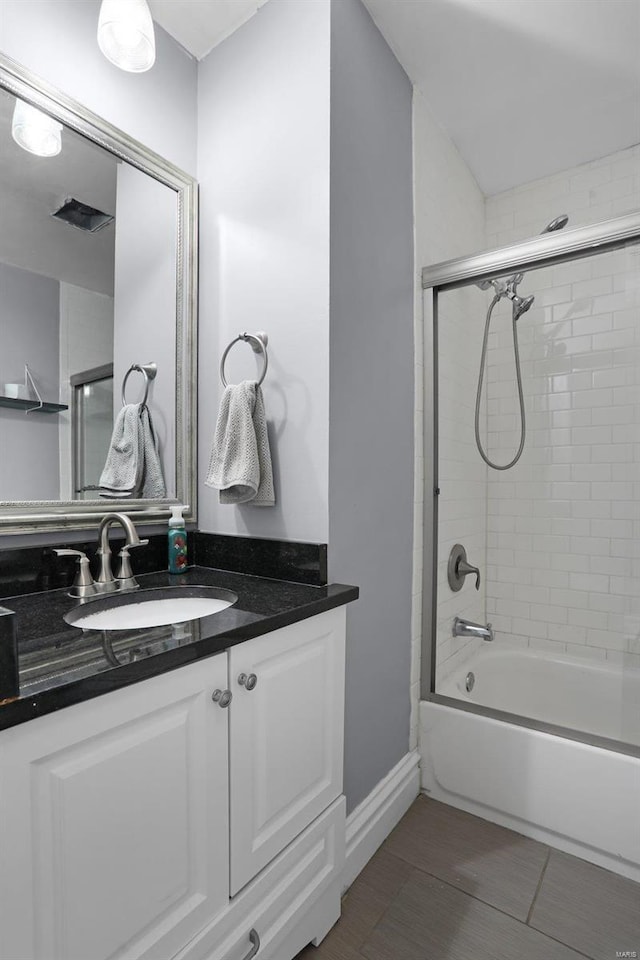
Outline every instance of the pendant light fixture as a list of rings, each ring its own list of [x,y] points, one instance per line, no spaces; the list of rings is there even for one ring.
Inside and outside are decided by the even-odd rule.
[[[16,143],[25,150],[33,154],[43,157],[52,157],[58,155],[61,150],[61,141],[62,125],[58,122],[33,106],[17,98],[12,121],[12,136]]]
[[[107,59],[119,68],[129,72],[143,72],[149,70],[155,62],[155,38],[152,18],[146,0],[102,0],[99,18],[97,38],[100,49]]]

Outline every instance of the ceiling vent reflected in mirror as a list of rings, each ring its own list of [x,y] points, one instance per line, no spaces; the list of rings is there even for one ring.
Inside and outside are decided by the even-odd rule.
[[[60,208],[53,213],[52,217],[84,231],[94,233],[100,230],[114,220],[114,216],[83,203],[74,198],[68,198]]]

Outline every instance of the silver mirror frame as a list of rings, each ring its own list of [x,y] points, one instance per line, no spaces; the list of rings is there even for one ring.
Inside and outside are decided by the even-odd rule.
[[[17,97],[37,107],[67,126],[175,191],[177,196],[178,222],[176,277],[176,367],[175,440],[176,497],[162,500],[56,501],[0,501],[0,534],[84,529],[96,525],[105,514],[125,510],[138,523],[158,523],[170,514],[169,505],[177,503],[190,505],[184,519],[190,522],[196,521],[197,473],[196,427],[197,405],[197,288],[198,188],[197,181],[180,169],[89,110],[10,58],[0,53],[0,87]]]

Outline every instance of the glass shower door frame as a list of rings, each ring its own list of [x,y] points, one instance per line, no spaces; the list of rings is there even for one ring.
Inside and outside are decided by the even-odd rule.
[[[423,444],[424,461],[423,524],[424,544],[432,544],[432,550],[423,549],[422,603],[421,699],[430,701],[591,743],[624,752],[636,753],[635,749],[626,750],[620,743],[527,718],[445,696],[436,693],[436,656],[439,475],[438,470],[438,405],[439,383],[438,354],[438,294],[482,281],[609,252],[640,241],[640,212],[557,233],[545,234],[517,244],[424,267],[421,273],[423,296],[423,363],[425,371],[432,369],[434,386],[430,392],[424,382],[424,421]]]
[[[79,428],[80,410],[80,391],[83,386],[114,377],[114,364],[110,363],[74,375],[69,379],[72,391],[72,491],[75,499],[80,499],[79,483],[82,472],[83,447],[82,432]]]

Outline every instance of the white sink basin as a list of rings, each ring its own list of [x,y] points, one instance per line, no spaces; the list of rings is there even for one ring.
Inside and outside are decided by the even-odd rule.
[[[170,588],[145,590],[125,595],[117,594],[91,601],[68,612],[64,617],[65,622],[83,629],[102,630],[130,630],[176,624],[209,616],[227,608],[237,601],[236,595],[224,589],[201,587],[177,588]]]

